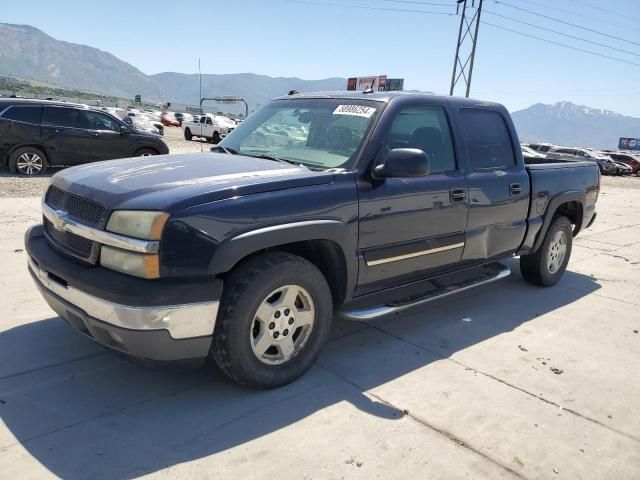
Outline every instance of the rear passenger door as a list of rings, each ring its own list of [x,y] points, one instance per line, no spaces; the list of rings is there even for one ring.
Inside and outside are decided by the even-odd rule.
[[[526,231],[530,194],[529,177],[523,162],[516,138],[512,138],[504,116],[496,110],[477,108],[461,108],[459,112],[460,128],[468,161],[466,176],[469,193],[469,212],[466,236],[466,244],[462,260],[471,263],[488,259],[505,257],[514,253],[522,243]]]
[[[465,229],[467,221],[467,191],[465,178],[457,165],[447,113],[443,105],[434,104],[397,106],[392,104],[391,108],[397,109],[393,115],[386,137],[383,141],[375,163],[382,161],[386,152],[396,148],[415,148],[423,150],[428,156],[430,163],[430,173],[424,177],[410,178],[390,178],[369,183],[364,178],[359,184],[359,251],[360,263],[358,285],[358,295],[421,279],[458,265],[464,248]]]
[[[85,127],[83,109],[53,106],[44,106],[41,131],[43,145],[48,153],[50,163],[56,165],[71,165],[90,161],[92,156],[91,145],[92,139]]]

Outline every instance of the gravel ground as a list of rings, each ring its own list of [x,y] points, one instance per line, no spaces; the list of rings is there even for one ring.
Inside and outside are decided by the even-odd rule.
[[[45,175],[32,178],[25,178],[12,175],[6,170],[0,172],[0,198],[20,198],[38,196],[42,195],[46,189],[49,183],[50,176],[61,170],[58,168],[51,168]],[[188,141],[183,138],[182,130],[175,127],[166,127],[164,139],[169,147],[171,154],[184,153],[191,153],[203,151],[208,151],[211,145],[205,141],[201,142],[196,139]],[[612,186],[620,188],[640,188],[640,177],[631,176],[621,177],[615,177],[605,176],[603,179],[603,187],[606,191],[606,186]]]

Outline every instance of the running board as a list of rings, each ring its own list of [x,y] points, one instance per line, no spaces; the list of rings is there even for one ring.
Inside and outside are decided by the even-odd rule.
[[[438,286],[437,281],[432,282],[437,288],[426,293],[396,301],[364,308],[349,309],[348,305],[343,309],[339,309],[336,313],[340,318],[357,321],[368,321],[447,297],[451,295],[466,291],[479,286],[488,284],[507,277],[511,274],[511,270],[507,266],[497,263],[485,266],[485,272],[478,276],[446,286]]]

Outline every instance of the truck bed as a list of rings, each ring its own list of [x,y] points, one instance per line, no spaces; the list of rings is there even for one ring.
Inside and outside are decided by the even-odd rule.
[[[536,170],[552,168],[552,169],[563,168],[588,167],[593,168],[596,162],[584,161],[576,161],[556,159],[541,158],[525,157],[524,158],[525,167],[529,170]]]

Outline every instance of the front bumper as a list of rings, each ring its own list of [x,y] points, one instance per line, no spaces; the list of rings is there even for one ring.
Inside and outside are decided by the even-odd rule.
[[[217,315],[222,285],[220,280],[208,280],[195,283],[144,280],[117,273],[104,268],[81,265],[59,254],[50,247],[43,234],[42,227],[37,225],[27,232],[25,242],[29,258],[29,271],[46,301],[57,314],[80,331],[102,345],[135,356],[151,360],[164,361],[188,360],[205,357],[208,353]]]

